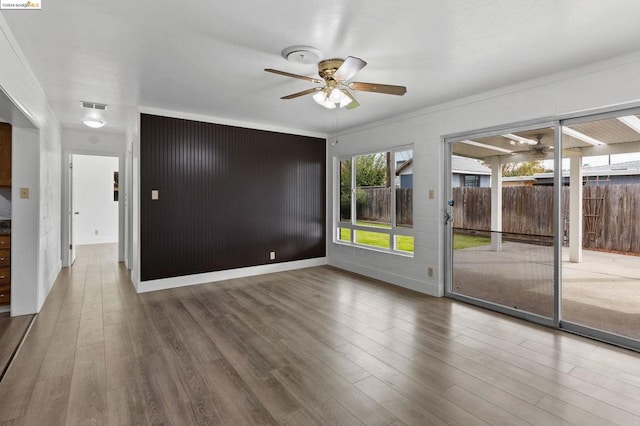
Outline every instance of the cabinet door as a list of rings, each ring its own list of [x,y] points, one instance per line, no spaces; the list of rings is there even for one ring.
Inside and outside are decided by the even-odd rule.
[[[11,182],[12,172],[11,168],[12,160],[12,144],[11,125],[4,123],[0,123],[0,186],[11,186]]]

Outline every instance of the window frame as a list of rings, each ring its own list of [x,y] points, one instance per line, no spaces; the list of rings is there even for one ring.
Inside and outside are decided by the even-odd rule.
[[[415,251],[415,236],[414,227],[407,227],[397,226],[396,219],[396,188],[395,177],[397,166],[394,155],[398,152],[411,150],[413,160],[414,144],[388,148],[384,148],[366,152],[334,157],[334,210],[332,231],[333,235],[332,241],[336,244],[346,245],[365,249],[409,257],[414,257]],[[392,159],[389,164],[391,176],[391,203],[390,208],[391,228],[384,228],[357,224],[356,169],[356,157],[374,154],[385,154],[390,153]],[[341,221],[340,201],[341,189],[341,162],[351,160],[351,198],[350,221]],[[365,231],[386,234],[389,239],[389,248],[364,244],[356,241],[356,231]],[[397,236],[406,236],[414,238],[414,251],[410,252],[397,249]],[[350,241],[341,239],[341,229],[349,229]],[[415,180],[412,188],[415,188]]]

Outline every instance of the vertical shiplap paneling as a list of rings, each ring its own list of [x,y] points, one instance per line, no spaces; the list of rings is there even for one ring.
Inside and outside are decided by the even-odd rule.
[[[325,143],[323,139],[142,114],[141,119],[141,252],[142,280],[148,280],[319,257],[325,256]],[[159,200],[151,201],[151,189],[159,190]],[[269,261],[269,251],[276,251],[276,261]]]

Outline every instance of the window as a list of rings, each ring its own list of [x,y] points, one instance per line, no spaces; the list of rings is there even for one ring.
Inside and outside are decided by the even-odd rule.
[[[339,159],[337,163],[339,168],[339,181],[337,190],[339,195],[338,220],[335,227],[334,242],[345,243],[397,253],[412,254],[414,250],[413,223],[413,149],[402,148],[386,151],[376,152]]]
[[[480,176],[478,175],[461,175],[462,182],[461,186],[466,187],[480,187]]]

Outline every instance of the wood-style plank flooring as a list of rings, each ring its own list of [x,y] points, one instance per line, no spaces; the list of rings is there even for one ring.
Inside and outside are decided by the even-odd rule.
[[[0,425],[167,424],[404,425],[553,424],[640,424],[640,354],[542,327],[446,299],[429,297],[327,267],[321,267],[136,295],[123,266],[117,263],[113,245],[81,247],[75,266],[62,272],[0,387]]]
[[[28,328],[34,315],[27,315],[12,317],[10,317],[8,312],[0,314],[0,380],[12,358]]]

